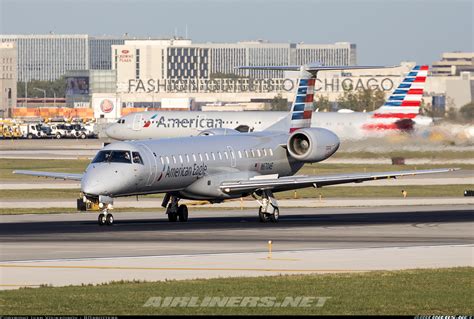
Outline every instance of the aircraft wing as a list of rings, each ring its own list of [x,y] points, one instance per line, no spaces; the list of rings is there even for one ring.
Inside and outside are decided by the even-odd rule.
[[[458,168],[449,168],[445,169],[435,169],[385,172],[359,173],[310,176],[272,177],[258,176],[249,180],[230,181],[224,182],[220,185],[220,189],[227,194],[246,192],[252,192],[260,190],[270,190],[273,192],[277,192],[308,187],[312,187],[319,188],[325,186],[349,183],[359,183],[369,181],[384,179],[394,179],[403,176],[410,176],[426,174],[443,173],[458,170]]]
[[[12,174],[28,175],[33,176],[51,178],[69,180],[81,181],[82,179],[83,174],[62,173],[50,172],[35,171],[23,170],[16,170],[12,172],[14,173]]]

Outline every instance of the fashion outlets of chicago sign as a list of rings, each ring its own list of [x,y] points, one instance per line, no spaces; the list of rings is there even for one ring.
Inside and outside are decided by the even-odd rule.
[[[145,79],[129,79],[127,84],[126,93],[169,93],[173,92],[190,93],[225,93],[248,92],[266,93],[277,92],[292,92],[296,85],[296,79],[242,79],[244,78],[231,79]],[[354,78],[316,79],[315,90],[323,92],[338,92],[365,89],[388,91],[392,90],[394,86],[392,79],[383,77]]]

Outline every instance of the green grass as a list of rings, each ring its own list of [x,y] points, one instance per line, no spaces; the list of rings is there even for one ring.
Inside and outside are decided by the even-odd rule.
[[[55,288],[50,287],[28,288],[11,291],[0,291],[2,315],[30,315],[34,314],[51,315],[106,315],[134,314],[141,315],[183,314],[225,314],[275,314],[322,315],[326,314],[413,315],[440,315],[453,314],[468,315],[474,312],[473,296],[474,268],[470,267],[425,270],[387,271],[347,274],[301,275],[248,278],[229,278],[202,280],[154,282],[122,282],[96,286],[74,286]],[[143,307],[150,297],[186,297],[210,297],[275,297],[277,301],[281,301],[286,297],[330,297],[322,307],[238,307]]]
[[[462,197],[465,189],[473,188],[473,185],[413,185],[411,186],[371,186],[349,187],[345,186],[335,187],[325,187],[318,189],[310,188],[300,189],[296,191],[297,198],[319,198],[319,194],[324,198],[393,198],[402,197],[401,191],[405,189],[408,197]],[[279,199],[294,198],[294,191],[286,191],[275,195]]]
[[[389,159],[393,157],[402,157],[406,159],[415,159],[424,158],[444,160],[459,159],[470,159],[474,158],[474,151],[444,151],[396,151],[381,153],[376,152],[358,151],[348,152],[340,151],[335,153],[331,158],[337,159],[341,158],[361,158],[368,159],[381,158],[385,158]]]
[[[334,164],[316,163],[314,164],[307,164],[297,173],[300,175],[312,175],[316,174],[321,175],[329,174],[346,173],[375,172],[410,170],[416,170],[440,168],[460,168],[466,170],[474,170],[474,165],[468,164],[446,164],[440,165],[436,164],[434,165],[430,164],[418,165],[402,165],[380,164]]]
[[[82,173],[90,162],[90,160],[52,160],[30,159],[0,159],[0,179],[5,180],[37,180],[38,178],[22,175],[11,174],[13,170],[28,170],[49,171],[54,172],[77,173]]]

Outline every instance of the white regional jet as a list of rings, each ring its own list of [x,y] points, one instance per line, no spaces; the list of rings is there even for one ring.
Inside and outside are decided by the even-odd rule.
[[[335,153],[339,146],[339,140],[336,134],[326,129],[310,127],[312,114],[319,117],[320,113],[313,113],[312,108],[315,78],[318,71],[330,69],[353,69],[362,67],[335,67],[301,66],[297,92],[290,113],[282,120],[264,131],[243,134],[237,131],[216,131],[215,135],[121,142],[109,144],[98,152],[83,174],[72,174],[18,170],[13,173],[81,181],[82,201],[97,204],[102,210],[98,217],[98,225],[111,225],[115,221],[111,212],[114,198],[118,197],[159,193],[166,194],[162,203],[171,222],[188,220],[188,210],[185,204],[178,205],[180,199],[206,200],[212,203],[252,195],[261,204],[258,213],[261,222],[278,221],[279,215],[278,203],[273,194],[277,192],[308,187],[319,187],[347,183],[357,183],[384,178],[395,178],[399,176],[446,172],[453,169],[434,169],[430,170],[340,174],[317,176],[292,176],[306,163],[313,163],[323,161]]]
[[[287,112],[256,111],[240,112],[221,112],[169,111],[153,112],[149,111],[130,114],[121,118],[106,129],[106,134],[113,139],[122,140],[137,140],[199,135],[210,135],[216,129],[234,129],[241,132],[256,131],[263,131],[286,116]],[[311,126],[329,129],[336,133],[341,140],[357,140],[372,137],[378,137],[395,132],[411,132],[416,128],[424,128],[433,122],[431,118],[419,115],[420,106],[429,66],[415,66],[393,92],[383,106],[372,112],[353,112],[349,113],[327,112],[322,112],[313,117]],[[299,66],[287,66],[278,69],[293,70],[299,68]]]

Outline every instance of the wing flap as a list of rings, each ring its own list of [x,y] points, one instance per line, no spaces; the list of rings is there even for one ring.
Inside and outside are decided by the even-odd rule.
[[[16,170],[12,172],[15,174],[42,177],[59,179],[70,180],[81,181],[83,176],[83,174],[64,173],[48,172],[37,171],[21,170]]]
[[[277,192],[308,187],[321,187],[325,186],[349,183],[359,183],[367,181],[383,179],[394,179],[403,176],[411,176],[427,174],[444,173],[457,170],[457,168],[448,168],[444,169],[438,169],[418,170],[383,172],[362,173],[344,174],[339,174],[319,176],[296,176],[275,178],[232,181],[224,182],[220,185],[220,189],[225,193],[229,193],[251,192],[259,190],[271,190]]]

